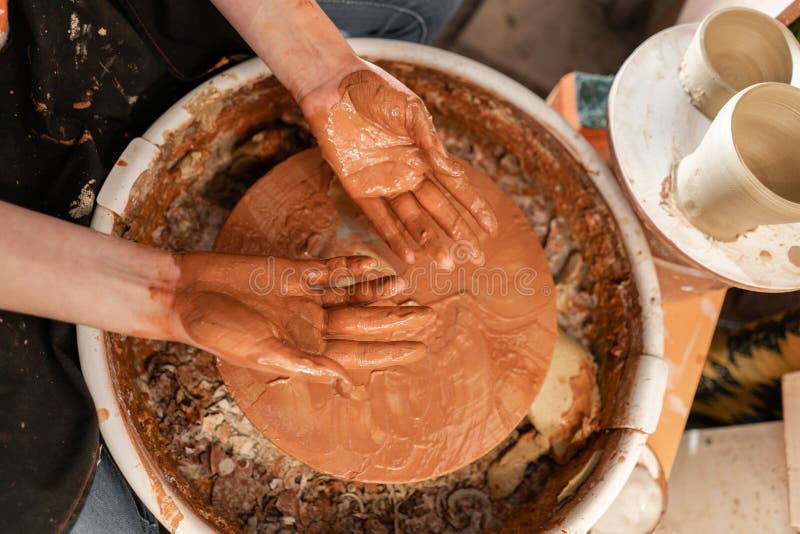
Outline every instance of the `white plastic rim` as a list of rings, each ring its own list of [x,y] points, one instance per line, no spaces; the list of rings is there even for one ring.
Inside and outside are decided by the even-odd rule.
[[[627,393],[625,416],[615,419],[615,426],[624,433],[619,447],[627,453],[602,468],[604,475],[592,487],[585,499],[565,505],[571,507],[560,527],[565,532],[585,532],[597,521],[614,500],[635,467],[639,453],[659,416],[666,383],[666,366],[663,360],[663,326],[660,294],[652,257],[640,225],[609,169],[585,139],[569,126],[565,120],[528,89],[510,78],[482,64],[450,52],[424,45],[380,39],[350,39],[350,44],[359,55],[369,58],[409,62],[455,75],[485,88],[510,102],[535,119],[562,143],[585,169],[612,212],[619,226],[639,294],[642,317],[643,358],[630,364],[637,366],[636,381]],[[213,532],[212,528],[189,507],[154,466],[128,430],[113,387],[102,331],[80,325],[77,330],[81,367],[97,409],[107,411],[109,416],[99,423],[105,443],[126,479],[144,503],[169,530],[179,533]],[[132,186],[156,157],[167,132],[181,127],[192,118],[184,106],[195,97],[213,88],[219,91],[233,90],[272,74],[260,59],[254,58],[227,70],[197,87],[167,110],[140,138],[133,140],[120,157],[125,165],[115,165],[98,195],[92,228],[105,233],[111,233],[114,213],[120,214],[124,211]]]

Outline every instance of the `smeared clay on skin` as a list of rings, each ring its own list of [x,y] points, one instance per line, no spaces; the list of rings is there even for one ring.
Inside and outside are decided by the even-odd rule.
[[[405,229],[421,248],[434,251],[433,256],[442,266],[451,267],[451,258],[446,256],[445,238],[436,231],[440,228],[453,239],[468,241],[473,246],[476,263],[482,261],[476,230],[465,219],[474,218],[485,231],[494,234],[497,229],[497,220],[490,207],[468,182],[461,164],[448,154],[437,135],[430,115],[421,99],[393,79],[388,79],[377,69],[354,72],[343,79],[339,87],[339,100],[329,109],[314,110],[308,113],[310,124],[319,143],[324,158],[333,168],[346,190],[373,222],[394,251],[408,262],[413,262],[416,253],[401,228]],[[468,211],[468,216],[454,207],[459,203]]]
[[[462,162],[470,181],[498,213],[499,237],[493,238],[482,232],[481,244],[486,253],[486,264],[480,268],[466,260],[449,273],[433,268],[431,257],[410,267],[402,263],[375,234],[371,225],[338,184],[317,149],[310,149],[278,165],[247,192],[218,234],[215,250],[222,252],[292,256],[361,254],[377,258],[379,270],[399,272],[410,286],[393,300],[429,306],[436,312],[436,321],[420,333],[430,352],[421,359],[400,365],[395,361],[377,370],[353,370],[350,375],[358,395],[345,398],[329,385],[290,378],[286,380],[222,362],[219,370],[235,398],[253,424],[281,449],[319,470],[343,478],[382,482],[404,482],[420,480],[447,473],[477,459],[505,439],[524,416],[542,384],[549,365],[556,334],[555,298],[543,296],[541,289],[553,284],[540,243],[519,209],[487,176]],[[528,269],[536,273],[533,296],[514,288],[515,275]],[[507,275],[509,287],[489,287],[487,272]],[[369,335],[368,328],[359,328],[360,333]]]
[[[389,306],[364,308],[356,304],[393,296],[405,286],[395,278],[382,278],[378,281],[360,283],[350,288],[354,296],[330,288],[344,276],[360,278],[369,275],[378,262],[368,257],[342,257],[319,261],[198,252],[176,255],[175,262],[179,275],[176,291],[170,293],[170,302],[180,324],[176,338],[217,355],[229,364],[261,372],[272,372],[278,377],[294,377],[311,382],[335,384],[337,391],[349,395],[353,386],[346,369],[371,369],[374,365],[389,362],[396,364],[422,359],[426,353],[425,345],[412,339],[434,319],[433,311],[426,307]],[[153,295],[158,299],[161,293],[154,290]]]
[[[375,73],[365,70],[353,74],[343,79],[339,91],[342,98],[331,110],[324,124],[322,146],[337,174],[348,178],[346,188],[354,198],[395,196],[400,193],[416,189],[422,181],[426,179],[425,173],[433,170],[431,166],[447,156],[432,161],[426,152],[417,144],[414,135],[428,135],[424,130],[430,118],[421,101],[415,100],[391,87]],[[463,175],[463,170],[452,165],[447,170],[457,175]]]
[[[546,438],[535,430],[531,430],[521,436],[517,442],[497,460],[491,465],[487,472],[487,484],[491,498],[497,500],[505,498],[512,494],[524,479],[528,464],[533,463],[549,451],[549,443]]]

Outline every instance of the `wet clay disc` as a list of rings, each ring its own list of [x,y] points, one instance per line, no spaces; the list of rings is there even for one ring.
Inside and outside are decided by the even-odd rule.
[[[493,238],[480,231],[486,259],[481,267],[471,264],[467,250],[454,243],[455,269],[449,273],[439,270],[419,252],[415,265],[403,264],[374,233],[374,229],[341,188],[317,149],[309,149],[283,162],[258,181],[239,202],[221,230],[215,246],[216,251],[303,258],[366,254],[378,259],[385,273],[400,272],[410,287],[394,301],[426,304],[437,311],[436,323],[421,334],[430,354],[420,362],[378,370],[350,372],[357,391],[352,397],[341,396],[334,387],[261,373],[221,362],[219,368],[226,385],[250,421],[280,449],[320,471],[342,478],[371,482],[396,483],[422,480],[451,472],[479,458],[500,443],[520,423],[540,389],[551,360],[556,334],[556,312],[553,280],[537,236],[513,201],[485,174],[465,164],[469,178],[491,204],[499,219],[499,233]]]

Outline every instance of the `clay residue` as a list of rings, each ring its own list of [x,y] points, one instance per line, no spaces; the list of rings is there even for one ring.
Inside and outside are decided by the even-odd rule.
[[[98,422],[101,423],[105,422],[109,417],[109,412],[106,408],[101,408],[97,410],[97,414]]]
[[[427,351],[418,334],[434,320],[433,310],[424,306],[362,306],[374,301],[393,297],[402,287],[394,277],[368,278],[378,276],[376,259],[363,256],[340,256],[317,260],[293,259],[289,256],[193,253],[175,255],[175,266],[179,274],[175,289],[166,296],[165,306],[169,306],[180,323],[173,326],[177,334],[170,339],[180,340],[212,353],[230,366],[249,370],[260,380],[266,380],[264,373],[308,383],[324,384],[347,396],[357,396],[349,371],[364,371],[385,367],[386,361],[397,365],[421,359]],[[164,292],[154,286],[150,295],[159,302],[165,299]],[[235,228],[242,227],[240,219],[233,216],[228,223]],[[345,286],[337,285],[352,279],[364,281]],[[247,212],[248,205],[240,204],[240,212]],[[268,220],[267,209],[258,209],[264,216]]]
[[[561,330],[557,339],[552,364],[549,369],[541,392],[530,408],[529,419],[541,434],[556,461],[561,462],[567,460],[575,449],[584,443],[594,429],[600,406],[599,392],[596,380],[596,370],[592,355],[587,353],[579,344]]]
[[[521,532],[535,530],[566,505],[557,496],[598,448],[613,448],[615,434],[595,432],[574,459],[559,467],[547,455],[528,466],[523,481],[508,498],[490,502],[485,476],[490,463],[533,427],[525,422],[492,452],[454,473],[422,483],[394,485],[348,483],[323,475],[282,453],[253,427],[225,389],[212,356],[185,346],[107,335],[112,373],[128,426],[177,493],[201,516],[221,530],[275,532],[285,530],[363,532],[418,531],[422,532],[500,530],[510,523]],[[554,229],[571,252],[555,276],[559,303],[559,326],[596,356],[602,404],[601,427],[614,412],[623,364],[641,353],[641,322],[638,298],[618,226],[587,174],[564,147],[538,123],[497,96],[453,76],[403,63],[381,62],[383,66],[424,99],[447,149],[497,179],[497,183],[520,207],[545,248]],[[210,250],[223,221],[247,189],[277,163],[313,144],[313,139],[290,94],[271,78],[248,85],[226,97],[226,106],[167,136],[158,160],[137,182],[124,215],[115,225],[115,234],[167,250]],[[191,150],[202,150],[204,163],[193,176],[182,175],[174,165]],[[228,457],[237,465],[232,473],[218,465]],[[557,254],[561,248],[551,245],[549,254]]]
[[[668,176],[663,179],[661,186],[660,195],[661,201],[663,206],[668,202],[670,198],[672,177]]]
[[[444,267],[452,267],[453,260],[445,249],[447,240],[440,236],[439,228],[453,239],[462,241],[472,247],[474,260],[479,263],[483,257],[475,229],[468,221],[474,220],[491,235],[497,231],[497,218],[484,198],[473,187],[459,162],[448,154],[436,133],[433,120],[420,97],[390,82],[382,73],[364,69],[346,76],[339,85],[339,100],[329,109],[308,109],[311,127],[318,141],[323,157],[333,169],[344,189],[371,221],[376,231],[402,260],[413,263],[415,243]],[[424,210],[434,218],[425,217]]]
[[[791,246],[788,251],[788,257],[790,262],[797,267],[800,267],[800,246]]]

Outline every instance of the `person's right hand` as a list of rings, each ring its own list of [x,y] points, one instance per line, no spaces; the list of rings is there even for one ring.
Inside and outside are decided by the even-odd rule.
[[[292,260],[281,258],[208,253],[187,253],[175,256],[181,276],[170,298],[176,340],[201,348],[232,364],[289,376],[300,376],[311,381],[329,383],[336,382],[346,391],[351,384],[346,369],[373,369],[413,362],[425,356],[427,348],[414,338],[434,319],[433,309],[416,306],[363,306],[395,295],[406,287],[402,279],[387,277],[363,281],[377,265],[374,259],[361,256],[332,258],[327,260]]]

